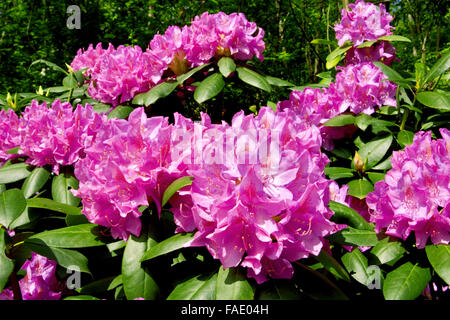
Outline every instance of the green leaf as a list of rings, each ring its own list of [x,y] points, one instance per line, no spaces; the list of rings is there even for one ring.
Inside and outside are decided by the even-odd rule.
[[[370,251],[377,259],[380,264],[386,264],[396,260],[400,258],[406,251],[402,246],[400,242],[389,242],[389,238],[386,238],[381,241],[374,247]]]
[[[78,87],[78,83],[73,74],[70,74],[64,78],[63,81],[63,85],[64,87],[69,89],[73,89]]]
[[[299,291],[295,286],[295,285],[292,281],[284,279],[282,280],[277,279],[273,279],[265,284],[263,288],[258,288],[258,295],[255,300],[300,300],[302,297]]]
[[[64,298],[63,300],[75,301],[78,300],[100,300],[100,299],[93,296],[87,295],[77,295],[73,296],[69,296]]]
[[[328,206],[334,213],[333,218],[332,216],[333,221],[339,221],[338,223],[346,224],[354,228],[362,230],[371,230],[373,229],[365,219],[357,212],[353,209],[341,203],[334,201],[330,201]]]
[[[393,81],[402,80],[400,81],[405,81],[405,80],[398,72],[381,62],[373,62],[374,65],[381,69],[381,70],[388,78],[388,80]]]
[[[436,62],[430,70],[425,77],[424,81],[424,85],[425,84],[435,79],[447,71],[450,67],[450,51],[449,51]]]
[[[383,137],[378,137],[371,141],[367,143],[361,148],[360,148],[358,152],[360,156],[364,161],[367,159],[367,163],[366,164],[365,169],[368,170],[372,168],[385,156],[391,145],[393,141],[393,137],[390,135]]]
[[[53,211],[63,213],[69,215],[80,215],[81,213],[81,208],[72,206],[49,199],[45,198],[32,198],[26,200],[28,207],[33,208],[47,209]]]
[[[416,96],[417,100],[425,106],[440,110],[446,111],[450,111],[450,95],[448,94],[441,93],[436,91],[426,91],[422,92],[419,92]]]
[[[30,67],[36,64],[41,63],[42,63],[53,69],[53,70],[61,72],[67,75],[69,75],[69,73],[65,70],[59,66],[54,63],[47,61],[43,59],[40,59],[33,61],[30,66]]]
[[[244,67],[237,67],[236,69],[238,73],[238,77],[244,82],[253,86],[259,88],[268,92],[271,92],[271,87],[269,83],[266,79],[265,77],[254,71]]]
[[[20,147],[16,147],[11,149],[10,149],[5,152],[8,154],[16,154],[17,156],[19,149],[20,151]]]
[[[30,197],[40,190],[45,184],[48,180],[50,176],[50,172],[44,168],[38,167],[36,167],[26,179],[23,184],[22,187],[22,191],[24,195],[25,199]]]
[[[357,127],[364,131],[366,130],[368,126],[372,123],[373,119],[371,116],[361,113],[356,118],[355,123]]]
[[[355,246],[374,246],[378,243],[378,239],[375,231],[371,230],[363,230],[357,229],[350,227],[348,227],[340,231],[329,236],[328,235],[328,239],[334,242],[342,245]]]
[[[347,253],[342,256],[342,262],[347,270],[352,276],[356,280],[362,284],[367,285],[370,279],[370,275],[368,271],[368,261],[366,257],[360,252],[358,248],[356,248],[352,251]]]
[[[362,44],[357,47],[358,48],[362,48],[371,47],[375,42],[376,44],[377,40],[372,40],[374,41],[366,41],[362,43]]]
[[[209,276],[205,275],[199,275],[189,279],[177,285],[167,298],[167,300],[215,300],[217,277],[217,273],[213,273],[215,274]]]
[[[61,174],[54,177],[52,181],[52,198],[57,202],[77,207],[80,203],[81,199],[73,195],[70,189],[78,189],[79,183],[77,179],[73,175],[65,174]]]
[[[245,277],[240,271],[238,267],[232,268],[228,268],[224,270],[223,267],[220,267],[217,278],[216,287],[216,300],[253,300],[254,292],[252,287]]]
[[[214,73],[203,80],[200,84],[196,89],[194,93],[194,98],[198,103],[202,103],[214,97],[221,92],[225,85],[223,77],[220,73]]]
[[[111,281],[107,289],[107,291],[112,290],[119,286],[123,284],[122,274],[120,274]]]
[[[132,103],[137,105],[141,105],[148,106],[155,103],[158,99],[166,97],[172,93],[180,83],[176,81],[175,82],[171,81],[165,81],[152,88],[148,91],[146,93],[142,93],[138,94],[133,98]]]
[[[311,45],[312,44],[329,45],[334,44],[334,41],[323,39],[314,39],[311,41]]]
[[[371,169],[375,170],[388,170],[392,168],[391,161],[391,157],[388,158],[382,162],[378,164]]]
[[[155,300],[159,293],[159,288],[148,269],[142,266],[140,261],[146,251],[147,251],[157,244],[152,235],[146,228],[143,229],[139,238],[132,235],[128,239],[123,256],[122,265],[122,278],[124,291],[127,299],[132,300],[141,297],[147,300]]]
[[[181,84],[193,75],[199,71],[210,65],[211,65],[211,63],[207,63],[207,64],[202,65],[192,69],[186,73],[178,76],[177,79],[178,84]]]
[[[222,57],[218,62],[219,71],[220,71],[222,75],[226,78],[233,72],[236,70],[236,65],[233,59],[229,57]]]
[[[347,45],[349,46],[339,47],[338,47],[334,50],[326,57],[326,61],[329,62],[330,62],[336,59],[337,58],[341,59],[340,58],[345,52],[352,48],[352,45]]]
[[[194,233],[179,233],[157,244],[148,250],[144,255],[141,260],[142,261],[150,260],[154,258],[174,251],[183,248],[185,244],[192,240]]]
[[[275,86],[281,87],[288,86],[290,87],[295,86],[295,85],[288,81],[275,77],[269,76],[267,76],[265,77],[269,84]]]
[[[111,283],[111,282],[116,278],[113,276],[101,279],[91,282],[76,290],[78,293],[83,294],[91,295],[94,294],[101,294],[108,290],[109,287]]]
[[[36,234],[27,239],[24,243],[35,240],[33,239],[39,240],[51,247],[62,248],[79,248],[99,246],[106,245],[102,240],[101,242],[98,226],[92,224],[84,224],[46,231]]]
[[[324,268],[330,272],[338,279],[342,279],[346,281],[350,282],[350,277],[349,275],[341,265],[329,254],[324,250],[321,250],[320,254],[319,255],[315,257],[324,267]]]
[[[107,118],[110,119],[115,118],[120,119],[124,119],[128,118],[129,114],[134,110],[134,108],[129,106],[118,106],[112,110],[108,115]]]
[[[0,184],[6,184],[16,182],[26,178],[31,174],[32,167],[30,165],[23,163],[16,163],[18,164],[7,165],[9,166],[4,166],[0,168]]]
[[[411,262],[407,262],[394,270],[388,273],[385,280],[383,288],[383,293],[386,300],[412,300],[418,297],[425,288],[431,279],[430,269],[426,268],[422,268],[418,266],[418,264],[413,265]]]
[[[347,184],[349,188],[347,194],[356,197],[360,199],[364,199],[368,193],[372,192],[374,189],[373,185],[369,181],[362,179],[357,179],[351,181]]]
[[[387,36],[383,36],[379,38],[378,37],[378,41],[382,41],[397,42],[411,42],[411,40],[403,36],[395,35],[389,35]]]
[[[367,172],[367,174],[369,178],[370,181],[374,184],[379,181],[380,181],[384,180],[385,176],[385,173],[373,172]]]
[[[342,114],[328,120],[324,125],[324,126],[331,127],[339,127],[348,125],[356,123],[355,122],[355,118],[353,115],[347,114]]]
[[[14,264],[12,260],[7,257],[5,253],[6,243],[5,239],[6,235],[6,230],[2,228],[0,228],[0,293],[4,288],[5,286],[8,281],[9,277],[12,272],[14,268]]]
[[[187,186],[191,185],[193,181],[193,177],[189,176],[185,176],[177,179],[168,186],[163,195],[162,200],[161,206],[164,207],[170,199],[177,191],[186,186]]]
[[[344,56],[336,56],[335,58],[331,60],[327,60],[326,63],[326,69],[329,70],[333,68],[340,62],[343,57]]]
[[[57,262],[61,266],[65,268],[73,270],[73,267],[77,267],[80,272],[91,274],[88,265],[88,259],[82,254],[77,251],[73,250],[53,247],[47,245],[43,242],[36,239],[34,240],[31,239],[23,244],[32,251],[47,258]]]
[[[108,114],[111,108],[111,105],[109,105],[101,103],[94,103],[96,104],[92,104],[94,112],[98,113],[99,114],[105,113]]]
[[[13,221],[17,219],[26,208],[26,200],[23,195],[22,191],[18,189],[10,189],[5,191],[0,194],[0,224],[5,226],[5,227],[9,228]]]
[[[397,136],[397,140],[399,144],[402,148],[413,143],[414,134],[415,133],[410,131],[404,130],[403,130],[399,132]]]
[[[438,275],[450,286],[450,252],[449,245],[428,245],[425,249],[429,261],[432,266]]]
[[[324,171],[325,173],[330,179],[335,180],[342,178],[350,178],[354,176],[354,170],[349,168],[341,167],[326,167]]]

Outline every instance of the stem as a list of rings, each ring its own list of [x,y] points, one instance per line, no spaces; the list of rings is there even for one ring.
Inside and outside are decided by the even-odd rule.
[[[67,102],[70,102],[72,96],[73,90],[73,88],[71,88],[69,92],[69,96]]]
[[[403,131],[405,127],[406,122],[409,115],[409,109],[405,109],[407,108],[403,109],[404,111],[402,118],[402,121],[400,126],[400,130]]]
[[[14,270],[9,277],[13,291],[14,300],[22,300],[21,292]]]

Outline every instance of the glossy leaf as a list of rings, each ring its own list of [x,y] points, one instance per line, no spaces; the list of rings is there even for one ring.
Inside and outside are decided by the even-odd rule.
[[[31,174],[31,166],[27,164],[23,163],[16,163],[18,164],[13,164],[1,167],[0,170],[0,184],[6,184],[16,182],[26,178]]]
[[[144,255],[141,260],[142,261],[150,260],[154,258],[174,251],[183,248],[185,244],[192,240],[194,233],[179,233],[161,242],[150,248]]]
[[[370,278],[370,275],[368,271],[368,261],[366,257],[359,251],[356,247],[353,251],[347,253],[342,256],[342,262],[347,270],[353,278],[362,284],[367,285]]]
[[[432,67],[425,77],[424,82],[425,83],[427,83],[433,80],[438,77],[445,72],[450,68],[450,51],[449,51],[436,62]]]
[[[43,242],[36,239],[35,240],[28,238],[30,240],[25,242],[25,246],[34,252],[40,255],[57,262],[61,266],[70,269],[76,266],[79,271],[91,274],[88,265],[88,259],[82,254],[77,251],[73,250],[53,247],[48,246]]]
[[[265,77],[254,71],[244,67],[237,67],[236,69],[238,73],[239,78],[244,82],[253,86],[261,89],[268,92],[271,92],[271,86]]]
[[[55,229],[39,233],[32,236],[25,241],[26,242],[33,240],[39,240],[46,244],[47,246],[59,248],[79,248],[99,246],[105,245],[105,243],[101,240],[97,225],[92,224],[83,224],[59,229]]]
[[[374,186],[369,181],[362,179],[356,179],[358,180],[354,180],[350,181],[347,185],[349,186],[347,194],[358,198],[359,199],[364,199],[368,193],[372,192],[374,190]]]
[[[155,103],[158,99],[166,97],[172,93],[179,84],[177,81],[173,82],[165,81],[152,88],[145,93],[141,93],[136,95],[132,101],[133,104],[140,105],[148,106]]]
[[[187,186],[191,185],[193,181],[193,177],[189,176],[185,176],[178,179],[173,182],[168,186],[163,195],[162,200],[161,206],[163,207],[177,191],[186,186]]]
[[[349,168],[341,167],[326,167],[324,170],[325,174],[331,179],[334,180],[342,178],[350,178],[354,176],[354,170]]]
[[[334,213],[333,218],[332,216],[333,221],[339,221],[338,223],[346,224],[354,228],[362,230],[371,230],[373,229],[365,219],[357,212],[353,209],[348,206],[338,202],[334,201],[330,201],[328,206]]]
[[[394,270],[388,273],[385,280],[383,288],[383,293],[386,300],[412,300],[418,297],[425,288],[431,279],[430,269],[426,268],[422,268],[418,266],[418,264],[413,265],[411,262],[407,262]]]
[[[374,246],[378,243],[378,239],[375,231],[371,230],[364,230],[356,229],[351,227],[347,227],[338,232],[328,236],[328,239],[334,242],[342,245],[355,246]]]
[[[40,190],[45,184],[48,180],[50,176],[50,172],[44,168],[38,167],[36,167],[26,179],[23,184],[22,187],[22,191],[24,195],[25,199],[30,197]]]
[[[211,65],[211,63],[207,63],[207,64],[202,65],[192,69],[186,73],[182,74],[177,77],[177,80],[178,84],[181,84],[196,73],[201,70]]]
[[[324,126],[331,127],[339,127],[348,125],[356,123],[355,122],[355,118],[353,115],[347,114],[342,114],[332,118],[325,123]]]
[[[320,254],[314,257],[323,265],[325,269],[332,273],[337,279],[342,279],[349,282],[350,281],[350,277],[346,270],[339,264],[340,263],[324,250],[321,250]]]
[[[73,301],[76,300],[85,300],[83,301],[90,300],[100,300],[100,299],[93,296],[87,295],[75,295],[73,296],[69,296],[64,298],[63,300]]]
[[[45,198],[33,198],[25,200],[28,207],[33,208],[47,209],[53,211],[63,213],[69,215],[80,215],[81,213],[81,208],[72,206],[49,199]]]
[[[414,134],[415,133],[410,131],[404,130],[403,130],[399,132],[397,136],[397,140],[400,146],[403,147],[404,147],[413,143]]]
[[[429,261],[432,266],[438,275],[450,286],[450,252],[449,245],[428,245],[425,249]]]
[[[6,256],[5,251],[6,245],[5,236],[6,238],[6,233],[5,229],[1,228],[0,229],[0,292],[2,291],[6,284],[8,280],[10,275],[14,268],[14,262]]]
[[[275,86],[282,87],[286,87],[284,86],[291,87],[295,85],[290,82],[276,77],[268,76],[265,77],[269,84]]]
[[[411,42],[411,40],[403,36],[397,35],[390,35],[386,36],[383,36],[378,38],[378,41],[382,40],[392,42]]]
[[[146,251],[153,247],[156,243],[151,234],[147,230],[143,229],[139,238],[131,235],[127,241],[122,261],[122,278],[124,291],[127,299],[131,300],[141,297],[147,300],[155,300],[159,292],[159,288],[152,276],[147,268],[142,266],[140,261]]]
[[[10,189],[5,191],[0,194],[0,224],[5,226],[9,228],[13,221],[17,219],[22,213],[26,207],[26,200],[23,195],[22,191],[18,189]]]
[[[65,174],[61,174],[54,177],[52,181],[52,198],[57,202],[77,207],[80,204],[81,200],[80,198],[76,197],[72,194],[71,189],[78,189],[79,183],[77,179],[72,175]]]
[[[245,277],[237,267],[233,268],[228,268],[224,270],[223,267],[220,267],[217,278],[216,287],[216,300],[253,300],[254,292],[252,287]]]
[[[189,279],[186,281],[179,283],[166,299],[169,300],[215,300],[216,294],[217,272],[212,275],[199,275]]]
[[[425,91],[417,94],[416,97],[419,102],[426,106],[444,111],[450,111],[450,95],[447,93],[442,93],[435,91]]]
[[[376,246],[372,248],[370,252],[375,256],[380,264],[386,264],[391,262],[397,259],[403,255],[406,251],[402,246],[400,242],[389,242],[389,237],[379,242]]]
[[[376,138],[373,140],[367,143],[361,148],[360,148],[358,152],[360,156],[364,161],[367,159],[367,163],[366,164],[365,169],[368,170],[374,167],[385,156],[389,149],[393,141],[393,137],[389,134],[388,136]]]
[[[196,89],[194,93],[194,98],[198,103],[202,103],[216,96],[221,92],[225,85],[222,74],[218,73],[214,73],[203,80],[200,84]]]
[[[233,72],[236,70],[236,65],[233,59],[229,57],[222,57],[218,62],[219,71],[220,71],[222,75],[226,78]]]
[[[108,119],[116,118],[119,119],[127,119],[129,115],[129,114],[135,109],[129,106],[118,106],[112,110],[108,115]]]

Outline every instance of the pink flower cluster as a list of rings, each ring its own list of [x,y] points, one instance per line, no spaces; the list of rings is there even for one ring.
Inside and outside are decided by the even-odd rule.
[[[343,8],[341,14],[341,19],[340,23],[335,25],[334,28],[339,46],[343,46],[346,41],[351,41],[354,47],[361,45],[364,41],[372,41],[376,40],[380,37],[390,35],[392,34],[391,30],[393,27],[389,25],[393,18],[386,10],[384,5],[381,3],[379,7],[371,3],[367,3],[362,0],[358,0],[353,4],[349,4],[349,10]]]
[[[17,154],[9,154],[6,152],[20,145],[21,141],[19,131],[19,118],[12,108],[7,110],[0,110],[0,167],[4,161],[17,157]]]
[[[172,181],[180,176],[179,170],[172,166],[169,149],[171,130],[167,118],[159,117],[147,118],[143,108],[138,108],[131,113],[128,120],[105,119],[97,129],[97,138],[92,145],[84,150],[86,156],[75,164],[75,175],[79,181],[79,190],[72,190],[74,195],[82,198],[83,204],[83,212],[90,222],[105,226],[110,227],[113,237],[127,239],[130,234],[139,236],[141,228],[139,206],[149,206],[149,202],[154,201],[160,209],[162,194]]]
[[[19,285],[23,301],[24,300],[59,300],[61,296],[63,288],[63,284],[58,281],[55,276],[56,266],[56,262],[48,259],[33,252],[31,254],[31,260],[27,260],[24,264],[21,269],[26,271],[26,275],[19,281]],[[0,300],[13,300],[13,293],[11,289],[4,289],[0,295]]]
[[[79,105],[74,112],[71,103],[63,103],[59,100],[55,100],[49,109],[46,102],[40,104],[34,99],[30,106],[26,107],[20,118],[11,110],[7,112],[0,112],[0,123],[2,123],[0,130],[3,139],[0,145],[0,160],[6,160],[19,156],[28,156],[27,163],[37,166],[53,165],[53,171],[58,174],[60,165],[72,165],[83,156],[83,150],[94,138],[96,131],[96,124],[99,120],[99,115],[95,113],[90,105],[83,106]],[[18,154],[11,155],[5,152],[14,147],[20,147]]]
[[[94,48],[91,44],[86,51],[80,49],[71,64],[72,69],[76,71],[87,68],[85,75],[89,77],[89,93],[93,98],[105,103],[111,104],[115,107],[122,103],[129,101],[138,93],[145,92],[161,81],[165,77],[164,72],[169,68],[175,76],[187,72],[189,68],[207,63],[214,57],[230,56],[239,60],[249,60],[255,56],[263,61],[262,53],[265,47],[263,39],[264,31],[253,22],[249,22],[243,13],[233,13],[229,15],[222,12],[211,14],[207,12],[195,18],[190,25],[182,27],[170,26],[163,35],[157,33],[150,42],[149,47],[144,52],[139,46],[129,47],[120,46],[116,49],[110,44],[108,49],[103,49],[100,43]]]
[[[392,158],[392,169],[387,172],[384,181],[380,181],[375,184],[375,191],[369,194],[366,199],[370,214],[370,221],[375,223],[377,233],[386,228],[385,233],[405,240],[411,232],[415,232],[417,248],[425,247],[429,237],[434,244],[448,244],[450,240],[450,131],[443,128],[439,130],[443,139],[431,140],[431,132],[418,132],[414,137],[413,144],[407,147],[402,151],[394,152]]]
[[[261,283],[270,278],[291,278],[293,273],[291,262],[319,253],[324,243],[324,237],[342,228],[329,220],[332,214],[326,205],[330,199],[330,181],[325,179],[323,170],[329,159],[320,151],[321,139],[319,130],[314,126],[308,126],[290,110],[274,112],[269,108],[262,108],[256,117],[239,112],[233,118],[231,126],[226,124],[212,125],[205,114],[201,124],[186,124],[186,119],[182,119],[175,125],[201,131],[202,143],[191,143],[196,149],[200,145],[203,162],[189,167],[187,171],[194,179],[190,190],[182,190],[171,202],[175,220],[179,227],[178,231],[197,231],[189,246],[206,246],[215,259],[219,259],[225,268],[239,265],[248,268],[248,276]],[[193,156],[186,152],[185,157]]]

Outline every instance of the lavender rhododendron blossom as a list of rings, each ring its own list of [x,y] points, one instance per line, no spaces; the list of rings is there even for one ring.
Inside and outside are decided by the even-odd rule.
[[[10,150],[21,145],[22,141],[21,136],[19,133],[19,118],[12,108],[7,110],[0,110],[0,167],[4,161],[17,157],[17,154],[12,154],[6,152]]]
[[[159,209],[163,192],[169,185],[173,181],[180,176],[178,168],[171,165],[169,144],[170,145],[171,130],[167,118],[159,117],[147,118],[143,108],[138,108],[131,113],[128,120],[104,119],[97,133],[96,139],[90,147],[85,149],[86,156],[75,164],[75,175],[80,182],[78,190],[72,190],[74,195],[82,198],[83,212],[90,222],[111,228],[112,237],[126,239],[131,234],[139,236],[141,228],[139,206],[148,206],[150,201],[154,201]]]
[[[165,65],[149,50],[143,52],[139,46],[130,47],[120,46],[115,50],[103,55],[99,62],[98,71],[91,74],[91,84],[87,92],[94,98],[104,103],[110,103],[115,107],[124,102],[131,100],[136,94],[147,91],[160,81],[162,76]]]
[[[375,223],[377,233],[386,228],[386,234],[400,238],[405,239],[414,231],[418,248],[424,248],[429,238],[433,244],[448,244],[450,240],[450,132],[443,128],[439,130],[443,138],[435,140],[431,140],[431,132],[419,132],[415,134],[413,144],[408,146],[402,151],[394,152],[392,158],[392,169],[387,172],[384,180],[376,183],[374,191],[367,196],[367,203],[370,214],[370,221]]]
[[[39,104],[37,101],[33,100],[31,105],[26,107],[19,121],[19,131],[21,138],[19,154],[28,156],[27,163],[37,166],[53,165],[53,172],[59,174],[59,165],[72,165],[82,157],[84,148],[89,145],[96,133],[96,122],[99,116],[93,111],[92,106],[86,104],[86,106],[78,105],[74,112],[71,103],[63,103],[59,100],[55,100],[49,108],[46,102]]]
[[[336,89],[343,98],[343,104],[349,107],[350,111],[356,114],[360,113],[364,113],[369,115],[375,112],[375,107],[380,107],[386,105],[396,107],[396,90],[397,86],[393,83],[389,81],[383,81],[387,78],[380,69],[371,63],[363,63],[356,65],[349,65],[345,67],[338,67],[339,71],[336,76]]]
[[[19,284],[23,300],[59,300],[61,296],[61,292],[63,287],[61,283],[59,283],[55,276],[56,266],[56,262],[48,259],[33,252],[31,254],[31,260],[27,260],[24,264],[21,269],[26,271],[26,275],[19,282]]]
[[[329,88],[306,88],[302,91],[293,91],[290,93],[289,100],[280,101],[277,106],[278,110],[292,109],[305,123],[311,126],[319,126],[323,140],[322,145],[326,150],[332,150],[334,147],[333,140],[351,136],[355,132],[357,128],[352,125],[336,128],[322,126],[326,121],[344,112],[348,109],[348,104],[345,104],[341,94],[337,91],[334,83],[330,83]]]
[[[100,62],[103,55],[111,53],[115,50],[112,44],[109,44],[107,49],[103,49],[102,43],[98,43],[94,49],[92,44],[89,45],[88,49],[84,50],[83,49],[79,49],[76,55],[70,65],[73,70],[76,71],[84,69],[87,69],[83,75],[88,76],[94,73],[98,73],[100,68]]]
[[[389,25],[393,18],[386,10],[383,4],[377,6],[369,2],[367,3],[362,0],[358,0],[353,4],[349,4],[349,10],[343,8],[341,14],[341,21],[337,24],[334,27],[339,46],[343,46],[346,41],[351,41],[354,47],[361,45],[364,41],[373,41],[383,36],[391,35],[393,27]]]
[[[375,62],[379,61],[389,66],[391,65],[396,58],[395,52],[396,50],[394,46],[386,41],[381,41],[376,43],[369,47],[359,48],[354,48],[349,49],[346,53],[345,60],[345,65],[354,64],[358,64],[366,62]]]
[[[328,160],[320,151],[321,141],[320,132],[316,126],[308,126],[290,110],[274,112],[269,108],[262,108],[256,117],[239,112],[233,118],[231,127],[225,123],[214,125],[205,114],[198,129],[202,136],[193,145],[202,156],[202,163],[196,163],[186,172],[194,178],[190,191],[191,201],[180,209],[175,204],[172,210],[179,227],[178,231],[197,231],[189,246],[206,246],[213,257],[220,260],[225,268],[241,265],[248,269],[248,275],[260,283],[270,278],[291,278],[293,273],[291,262],[319,253],[323,245],[325,236],[341,228],[329,220],[332,213],[326,206],[330,198],[330,181],[325,179],[323,170]],[[187,189],[181,196],[189,194]]]

